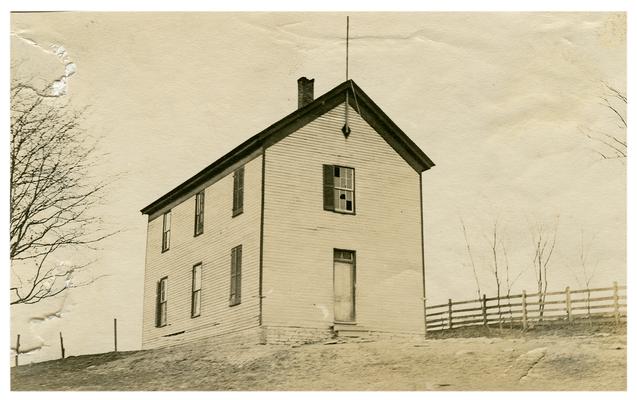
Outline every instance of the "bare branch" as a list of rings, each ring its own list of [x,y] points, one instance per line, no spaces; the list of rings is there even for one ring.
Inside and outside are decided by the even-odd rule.
[[[501,289],[501,280],[499,275],[500,271],[499,272],[498,255],[498,245],[499,241],[498,236],[498,221],[496,220],[493,226],[492,239],[490,242],[490,249],[492,253],[493,259],[493,263],[492,272],[494,276],[496,287],[498,301],[499,301]]]
[[[536,276],[538,294],[539,312],[540,319],[542,318],[544,310],[544,303],[548,287],[548,275],[550,262],[556,245],[557,237],[557,232],[559,221],[559,215],[556,220],[552,234],[545,234],[545,229],[543,224],[538,224],[536,230],[532,232],[532,240],[534,252],[533,265]]]
[[[77,287],[78,283],[72,281],[73,275],[88,264],[76,260],[71,267],[52,266],[53,255],[79,247],[91,249],[93,245],[117,233],[103,230],[101,218],[91,213],[92,209],[101,203],[109,181],[96,179],[88,173],[100,157],[97,153],[97,140],[91,139],[81,127],[82,112],[73,110],[59,97],[46,95],[50,92],[47,88],[40,90],[30,83],[13,80],[11,86],[10,212],[10,255],[12,262],[12,275],[16,283],[11,287],[11,304],[32,304],[57,295],[70,288]]]
[[[467,251],[471,264],[476,285],[478,299],[482,298],[481,290],[478,277],[474,260],[469,241],[465,224],[461,217],[460,220],[462,227]]]
[[[597,141],[603,145],[601,150],[594,150],[604,159],[623,159],[627,157],[627,147],[626,132],[627,124],[626,115],[627,97],[619,90],[613,87],[606,82],[602,82],[609,94],[600,97],[602,101],[601,105],[610,110],[614,116],[618,121],[618,127],[620,130],[618,133],[612,134],[606,132],[598,133],[591,129],[594,134],[587,133],[586,136],[590,139]]]
[[[602,83],[604,84],[606,88],[612,92],[614,96],[618,98],[625,103],[627,103],[627,97],[617,89],[611,86],[606,82],[603,81]]]

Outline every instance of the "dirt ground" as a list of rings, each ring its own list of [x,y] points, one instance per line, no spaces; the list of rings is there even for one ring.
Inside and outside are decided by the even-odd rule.
[[[516,337],[437,338],[422,341],[351,339],[346,342],[333,341],[297,346],[266,345],[220,346],[204,341],[169,348],[132,352],[89,355],[11,368],[11,390],[261,390],[518,390],[626,390],[626,334],[597,332],[584,335],[527,335]]]

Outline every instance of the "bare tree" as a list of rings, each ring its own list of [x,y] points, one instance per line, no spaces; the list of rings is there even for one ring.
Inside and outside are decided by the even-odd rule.
[[[505,265],[505,274],[506,296],[510,296],[513,286],[517,282],[524,272],[523,270],[518,271],[518,272],[512,279],[511,276],[510,264],[509,262],[508,253],[503,240],[500,240],[500,245],[504,257]]]
[[[544,311],[544,306],[548,285],[548,272],[550,263],[556,243],[559,218],[552,232],[546,232],[545,226],[540,223],[532,234],[534,255],[533,262],[533,267],[536,275],[539,309],[539,317],[541,322]]]
[[[490,242],[490,246],[491,252],[493,256],[493,265],[492,272],[494,276],[496,287],[497,297],[499,298],[501,295],[501,282],[500,271],[498,261],[498,245],[501,241],[498,236],[498,223],[497,219],[493,226],[493,230],[492,241]]]
[[[574,268],[571,268],[576,281],[580,287],[585,287],[587,291],[587,299],[586,301],[587,313],[590,324],[591,320],[590,297],[591,299],[590,285],[595,273],[595,271],[599,262],[598,260],[592,267],[589,262],[590,243],[593,242],[595,235],[591,236],[590,242],[586,245],[584,238],[584,232],[583,228],[580,232],[580,242],[578,260],[578,266],[579,271],[575,271]]]
[[[509,311],[509,315],[512,315],[512,307],[510,299],[511,290],[516,281],[521,277],[523,271],[519,271],[515,277],[510,277],[510,265],[507,250],[503,240],[502,229],[496,220],[493,225],[493,230],[488,239],[489,249],[493,260],[491,270],[496,286],[498,314],[500,327],[502,327],[502,314],[501,301],[503,297],[507,298],[508,307]],[[506,296],[502,296],[503,285],[506,290]],[[503,278],[503,271],[504,273],[504,281]]]
[[[514,327],[512,317],[513,313],[512,309],[511,298],[510,299],[512,288],[513,286],[522,275],[524,271],[521,269],[515,277],[511,278],[510,273],[510,265],[507,250],[503,240],[501,238],[500,242],[500,246],[504,257],[505,273],[506,296],[507,300],[510,320],[510,328]]]
[[[499,242],[498,235],[498,221],[496,220],[493,225],[493,229],[491,239],[489,242],[490,251],[492,255],[493,259],[493,263],[491,269],[492,274],[493,274],[496,286],[496,292],[498,313],[500,328],[502,323],[501,307],[501,280],[499,267],[498,260],[498,246]]]
[[[478,299],[481,299],[482,295],[480,285],[476,268],[468,236],[466,227],[464,222],[462,218],[460,220],[463,231],[464,237],[468,255],[471,265],[473,273],[477,291]]]
[[[627,126],[626,113],[627,99],[626,95],[617,89],[604,82],[607,94],[601,97],[603,106],[612,112],[617,121],[617,126],[620,132],[614,133],[602,132],[589,129],[586,134],[588,138],[601,144],[601,150],[595,150],[603,159],[622,159],[627,157],[627,143],[626,132]]]
[[[88,264],[87,262],[56,262],[54,254],[67,253],[80,247],[90,247],[114,233],[105,232],[101,227],[101,219],[89,212],[99,203],[107,182],[98,180],[88,174],[97,159],[96,144],[80,127],[81,113],[68,108],[64,100],[46,95],[27,83],[12,80],[11,87],[10,205],[10,254],[12,271],[11,304],[32,304],[57,295],[70,288],[86,284],[77,282],[73,275]]]

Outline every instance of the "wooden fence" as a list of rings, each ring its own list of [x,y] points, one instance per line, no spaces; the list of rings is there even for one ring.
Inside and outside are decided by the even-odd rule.
[[[447,303],[426,307],[426,331],[436,331],[471,326],[494,326],[527,329],[531,326],[551,324],[572,324],[597,321],[613,321],[617,324],[626,320],[626,286],[619,286],[615,281],[612,287],[571,290],[567,286],[564,291],[528,294],[525,290],[520,294],[489,298],[484,295],[482,299],[453,302],[450,298]]]
[[[19,366],[19,358],[20,354],[26,353],[20,351],[20,339],[21,335],[17,334],[16,342],[16,346],[11,348],[15,353],[15,367]],[[114,345],[114,351],[117,352],[118,350],[118,346],[117,323],[117,318],[114,318],[113,323]],[[60,347],[61,355],[61,359],[65,359],[66,351],[64,344],[64,340],[61,330],[59,333]]]

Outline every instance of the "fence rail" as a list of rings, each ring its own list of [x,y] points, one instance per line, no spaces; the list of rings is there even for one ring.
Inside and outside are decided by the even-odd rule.
[[[481,299],[457,301],[453,302],[451,298],[445,303],[430,306],[426,306],[426,323],[427,331],[438,331],[469,326],[479,326],[520,327],[525,330],[531,326],[547,324],[575,324],[586,322],[608,320],[613,321],[617,324],[626,320],[626,286],[621,286],[614,282],[613,286],[604,288],[592,288],[572,290],[567,286],[564,291],[529,293],[524,291],[520,294],[496,297],[488,297],[484,295]]]

